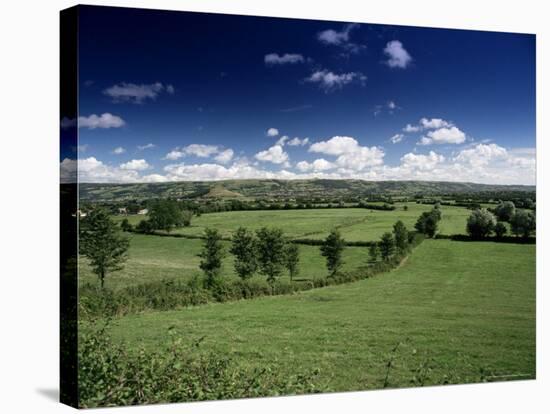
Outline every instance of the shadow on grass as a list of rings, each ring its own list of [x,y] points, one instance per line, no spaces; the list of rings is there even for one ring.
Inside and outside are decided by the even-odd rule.
[[[536,244],[536,237],[531,237],[525,238],[523,237],[505,236],[499,238],[497,237],[488,237],[472,239],[470,236],[457,234],[451,235],[445,235],[439,234],[435,236],[435,239],[446,239],[455,241],[472,242],[480,241],[500,243],[526,244]]]

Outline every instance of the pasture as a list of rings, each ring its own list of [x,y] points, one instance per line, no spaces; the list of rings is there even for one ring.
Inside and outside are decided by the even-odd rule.
[[[379,239],[384,232],[389,231],[397,220],[402,220],[409,229],[413,231],[415,222],[420,214],[431,209],[431,205],[418,204],[410,203],[395,203],[396,209],[392,211],[373,210],[360,208],[306,209],[284,210],[269,210],[235,211],[204,214],[199,217],[194,217],[190,226],[177,229],[172,232],[193,236],[203,235],[205,228],[215,228],[225,237],[229,237],[240,225],[255,230],[265,226],[282,228],[287,236],[295,238],[324,239],[333,228],[338,228],[347,241],[370,241]],[[470,210],[461,207],[441,206],[442,218],[440,225],[440,234],[464,234],[466,219],[470,214]],[[135,215],[127,217],[130,223],[135,225],[147,216],[139,216]],[[123,216],[117,216],[117,220],[123,220]]]
[[[122,270],[108,274],[106,280],[106,286],[113,290],[133,285],[164,279],[190,278],[196,275],[202,275],[199,266],[200,259],[198,255],[202,245],[202,240],[159,236],[153,235],[129,234],[130,242],[129,257]],[[300,245],[300,273],[296,279],[310,279],[327,275],[325,260],[321,255],[318,246],[312,246]],[[368,257],[368,250],[364,247],[349,247],[344,252],[344,272],[366,264]],[[80,258],[79,263],[79,283],[98,285],[98,277],[91,270],[85,258]],[[222,277],[227,278],[237,278],[234,272],[233,263],[233,258],[228,252],[230,242],[223,242],[226,253],[222,269]],[[285,272],[281,278],[288,280],[288,276]],[[258,278],[265,278],[257,274]]]
[[[379,239],[384,232],[391,231],[394,223],[398,220],[402,220],[410,231],[414,229],[414,224],[421,213],[430,210],[432,206],[413,203],[396,203],[396,210],[386,211],[355,208],[333,209],[240,211],[204,214],[193,218],[191,226],[176,229],[171,232],[194,236],[201,236],[206,228],[216,228],[225,237],[230,237],[240,225],[255,230],[265,226],[283,228],[286,236],[293,238],[324,239],[332,228],[338,228],[347,241],[370,241]],[[123,269],[107,276],[106,285],[112,289],[163,279],[186,278],[201,274],[199,266],[202,241],[198,239],[176,238],[137,234],[128,234],[130,241],[129,258]],[[326,275],[325,260],[321,255],[318,246],[300,245],[300,279],[309,279]],[[440,227],[440,234],[464,234],[465,221],[470,212],[466,208],[443,206]],[[364,247],[348,247],[344,254],[344,271],[351,271],[360,266],[365,265],[368,259],[368,249]],[[81,284],[89,283],[93,284],[97,283],[97,276],[93,274],[84,257],[79,262],[79,280]],[[233,268],[233,258],[227,252],[222,271],[223,277],[236,278]],[[116,222],[126,218],[134,225],[147,217],[142,215],[115,216]],[[231,243],[223,242],[227,251]]]
[[[316,368],[321,370],[321,378],[334,392],[389,387],[531,378],[535,378],[535,246],[486,242],[460,242],[445,240],[425,240],[401,267],[389,273],[355,283],[313,290],[289,296],[269,297],[223,304],[213,304],[176,311],[152,312],[122,317],[113,322],[110,332],[115,340],[124,342],[131,350],[142,346],[152,349],[168,340],[168,328],[172,327],[186,342],[204,337],[201,347],[233,358],[239,365],[263,367],[267,362],[277,364],[284,372],[291,373]],[[393,360],[393,368],[387,373],[388,360]]]

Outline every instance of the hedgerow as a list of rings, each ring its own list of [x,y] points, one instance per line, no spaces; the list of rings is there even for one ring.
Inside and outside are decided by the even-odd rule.
[[[78,378],[79,390],[79,407],[86,408],[161,403],[272,396],[323,392],[330,391],[318,380],[319,370],[315,369],[296,375],[284,375],[273,365],[268,365],[261,368],[246,368],[236,365],[229,354],[222,356],[202,351],[200,347],[201,340],[186,344],[171,328],[168,333],[171,338],[166,345],[153,351],[142,348],[130,352],[123,344],[113,344],[106,330],[107,324],[100,326],[92,323],[79,338]]]

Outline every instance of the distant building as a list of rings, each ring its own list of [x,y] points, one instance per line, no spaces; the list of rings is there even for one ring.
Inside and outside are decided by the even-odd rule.
[[[137,214],[140,215],[147,215],[148,213],[148,209],[142,209],[138,211]]]
[[[127,208],[125,207],[121,208],[119,208],[118,211],[120,215],[125,215],[129,214],[127,212]]]

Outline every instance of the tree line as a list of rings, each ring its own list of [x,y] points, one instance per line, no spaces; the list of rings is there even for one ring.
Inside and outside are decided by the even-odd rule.
[[[481,208],[473,211],[467,220],[466,228],[467,232],[472,239],[479,240],[489,237],[494,234],[497,239],[505,236],[508,232],[508,226],[504,223],[508,223],[511,233],[517,237],[528,238],[536,231],[536,216],[533,211],[521,209],[517,209],[513,201],[505,201],[500,203],[493,209],[485,209]]]

